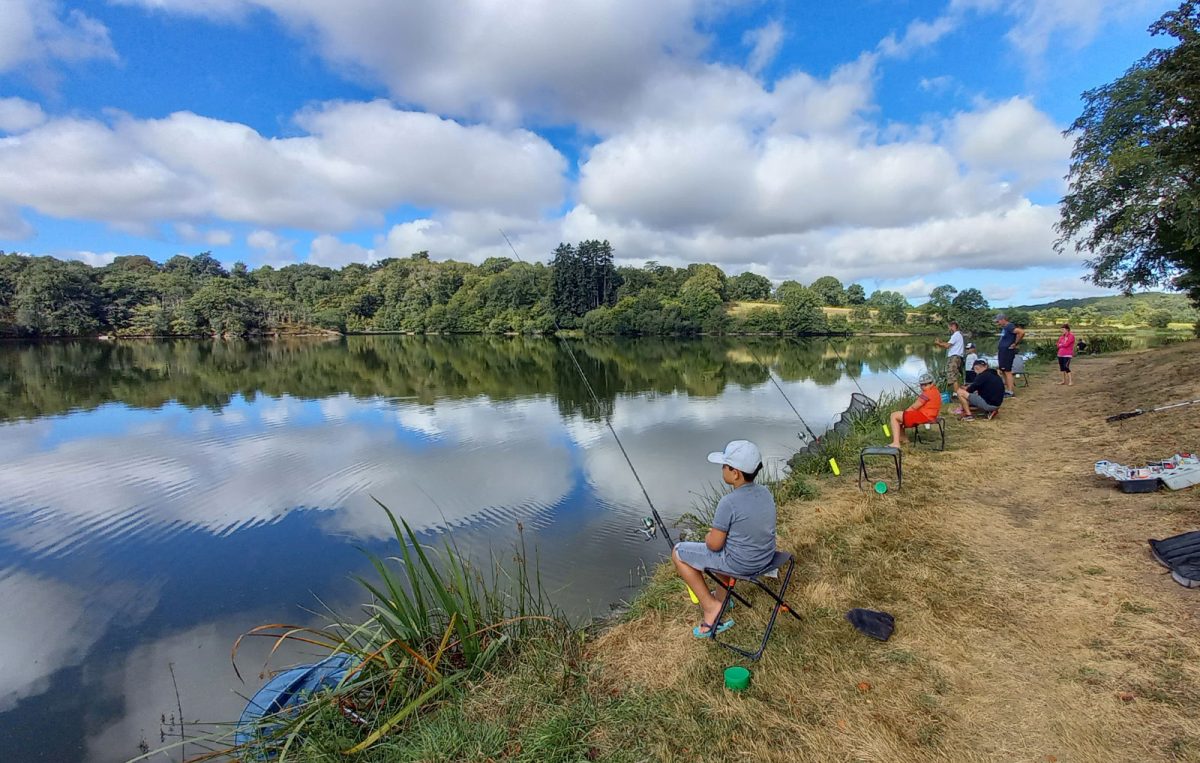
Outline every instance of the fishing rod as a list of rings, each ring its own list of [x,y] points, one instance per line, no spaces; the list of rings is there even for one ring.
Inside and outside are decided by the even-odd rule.
[[[1139,408],[1132,411],[1120,413],[1106,418],[1106,422],[1110,423],[1128,419],[1148,413],[1153,413],[1171,409],[1193,405],[1200,404],[1200,399],[1194,399],[1170,404],[1146,410]]]
[[[867,395],[859,383],[857,377],[850,372],[848,361],[847,359],[843,357],[834,344],[830,342],[830,347],[842,363],[847,375],[849,376],[861,395],[871,401],[870,395]]]
[[[674,542],[661,516],[652,501],[647,490],[611,421],[611,412],[600,401],[569,343],[564,341],[559,343],[567,352],[586,389],[598,410],[605,411],[604,422],[616,442],[652,513],[653,521],[645,517],[643,533],[648,541],[653,536],[655,528],[661,532],[669,547],[674,549]],[[506,233],[500,228],[500,233],[518,261],[525,264]],[[562,330],[552,310],[551,317],[557,332]],[[689,588],[689,592],[695,600],[695,595]]]
[[[816,442],[818,438],[806,422],[779,383],[776,379],[770,368],[760,359],[751,346],[748,344],[745,346],[757,363],[764,368],[773,384],[783,397],[795,414],[808,433],[811,441]]]

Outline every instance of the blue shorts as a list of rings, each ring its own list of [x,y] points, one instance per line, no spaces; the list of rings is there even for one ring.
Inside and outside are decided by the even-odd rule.
[[[674,547],[678,556],[685,564],[702,572],[707,569],[729,572],[736,574],[753,574],[760,570],[744,571],[727,559],[724,549],[717,551],[710,550],[704,542],[679,542]]]
[[[1007,372],[1012,372],[1012,370],[1016,354],[1016,350],[1001,350],[998,354],[998,367],[1000,371]]]
[[[715,552],[709,549],[705,542],[678,542],[674,547],[676,554],[685,564],[701,571],[705,569],[723,570],[728,569],[724,549]]]

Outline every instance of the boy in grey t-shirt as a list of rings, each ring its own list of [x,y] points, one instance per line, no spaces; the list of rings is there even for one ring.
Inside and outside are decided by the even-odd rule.
[[[774,557],[776,536],[776,508],[770,489],[753,483],[762,467],[761,455],[757,447],[749,441],[737,440],[729,443],[724,451],[709,454],[708,461],[722,465],[722,480],[735,489],[720,500],[715,513],[712,526],[703,542],[683,542],[676,544],[672,554],[672,559],[678,573],[699,600],[702,611],[702,623],[692,630],[697,639],[707,637],[723,602],[709,591],[702,575],[705,568],[747,575],[755,574],[763,570]],[[731,618],[715,626],[721,632],[734,625]]]

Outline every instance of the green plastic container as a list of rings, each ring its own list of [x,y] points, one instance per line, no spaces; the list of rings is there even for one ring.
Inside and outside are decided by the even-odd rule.
[[[885,494],[888,490],[888,486],[886,482],[882,481],[877,481],[874,485],[874,490],[879,494]]]
[[[733,691],[738,692],[746,690],[749,686],[751,675],[750,670],[744,667],[738,666],[734,666],[727,668],[724,672],[724,677],[725,687]]]

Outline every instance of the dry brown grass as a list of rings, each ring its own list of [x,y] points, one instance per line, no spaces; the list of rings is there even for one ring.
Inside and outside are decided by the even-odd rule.
[[[781,508],[780,543],[798,554],[798,576],[790,596],[805,621],[781,620],[749,692],[735,697],[721,689],[721,672],[734,655],[690,638],[696,614],[679,589],[665,605],[612,630],[593,647],[600,683],[614,694],[636,692],[660,711],[639,728],[641,748],[664,760],[693,756],[725,760],[1034,761],[1200,760],[1200,592],[1180,588],[1150,559],[1144,540],[1200,527],[1200,489],[1127,496],[1093,474],[1092,463],[1102,457],[1130,464],[1200,447],[1199,412],[1191,407],[1107,425],[1105,415],[1200,396],[1200,342],[1076,362],[1076,386],[1059,387],[1048,368],[993,421],[951,425],[947,453],[910,452],[904,490],[883,497],[859,493],[850,475],[827,483],[819,500]],[[886,610],[897,616],[897,633],[885,645],[858,635],[842,618],[855,605]],[[726,635],[750,642],[761,630],[765,596],[760,606],[734,612],[738,625]],[[630,747],[618,731],[603,728],[595,736],[599,748],[617,757]],[[655,588],[665,588],[668,570],[658,570]]]

